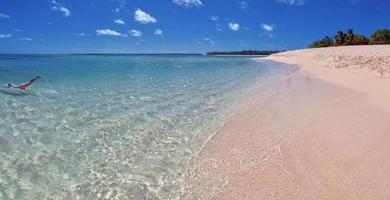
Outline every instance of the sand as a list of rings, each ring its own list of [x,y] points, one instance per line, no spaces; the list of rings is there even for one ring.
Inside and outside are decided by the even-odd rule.
[[[308,49],[292,51],[271,55],[268,59],[285,63],[300,65],[301,72],[313,77],[318,78],[333,83],[347,87],[360,92],[367,93],[371,103],[386,109],[390,110],[390,45],[372,45],[368,46],[356,46],[336,47],[312,49]]]
[[[299,70],[291,73],[291,77],[284,75],[277,77],[271,85],[260,86],[244,99],[241,107],[226,125],[210,142],[193,162],[194,168],[189,171],[191,175],[188,181],[186,190],[182,194],[181,199],[331,199],[390,199],[390,120],[389,103],[378,97],[388,98],[380,95],[380,91],[386,95],[390,89],[386,77],[390,67],[389,63],[390,47],[382,46],[371,46],[367,47],[347,47],[293,51],[274,55],[270,59],[299,65]],[[373,62],[378,67],[372,67]],[[355,57],[361,61],[356,61]]]

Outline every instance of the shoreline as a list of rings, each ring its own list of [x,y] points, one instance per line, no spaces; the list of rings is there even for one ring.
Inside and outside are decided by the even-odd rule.
[[[261,58],[283,63],[298,65],[300,70],[303,74],[345,87],[349,88],[362,93],[366,93],[370,99],[370,103],[390,111],[390,91],[382,88],[390,88],[390,45],[371,45],[369,46],[347,46],[297,50],[274,54],[265,58]]]
[[[242,107],[233,115],[229,121],[211,140],[200,153],[194,164],[186,193],[184,199],[192,198],[203,199],[383,199],[390,198],[390,175],[386,172],[390,171],[390,159],[387,155],[390,145],[387,134],[390,129],[388,122],[390,120],[389,105],[381,99],[377,100],[379,93],[375,88],[390,88],[385,85],[376,85],[385,81],[372,82],[362,89],[354,81],[368,81],[372,79],[371,74],[365,80],[363,75],[343,82],[346,71],[331,68],[321,69],[324,65],[318,61],[309,59],[311,55],[302,60],[298,51],[281,53],[265,58],[260,58],[259,63],[269,59],[279,62],[298,65],[299,70],[292,73],[292,77],[281,76],[277,85],[267,89],[262,88],[258,89],[245,99]],[[338,79],[333,76],[340,71],[341,74]],[[310,66],[320,66],[314,69]]]
[[[252,58],[256,58],[254,59],[259,58],[263,58],[269,56],[267,55],[206,55],[204,56],[211,57],[241,57]]]

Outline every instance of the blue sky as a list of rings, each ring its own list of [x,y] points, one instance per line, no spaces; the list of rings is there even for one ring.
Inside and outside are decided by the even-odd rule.
[[[333,36],[337,30],[344,30],[351,26],[356,32],[368,35],[373,31],[379,28],[390,28],[390,1],[386,0],[27,0],[0,0],[0,53],[87,53],[91,52],[102,53],[163,53],[176,52],[191,53],[221,50],[264,49],[294,49],[306,47],[311,41],[321,38],[326,35]]]

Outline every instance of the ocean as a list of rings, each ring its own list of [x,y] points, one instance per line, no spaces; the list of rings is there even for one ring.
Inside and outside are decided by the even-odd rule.
[[[198,153],[207,142],[226,122],[233,113],[242,96],[276,70],[272,66],[243,57],[223,57],[168,55],[0,55],[0,84],[27,82],[36,75],[43,75],[44,79],[36,81],[29,92],[22,92],[0,88],[0,199],[174,199],[183,186],[183,180],[191,158]]]

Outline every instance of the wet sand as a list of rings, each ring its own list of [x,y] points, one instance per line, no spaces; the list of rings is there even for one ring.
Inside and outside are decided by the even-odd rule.
[[[298,65],[301,72],[309,76],[318,78],[324,81],[339,85],[361,92],[366,93],[369,99],[369,103],[380,107],[390,111],[390,45],[368,45],[366,46],[348,46],[298,50],[285,52],[272,55],[266,58],[271,60],[285,63]]]
[[[359,91],[335,83],[314,78],[309,74],[299,71],[291,73],[291,77],[284,75],[276,78],[272,85],[261,86],[252,92],[244,101],[242,106],[226,125],[210,142],[193,162],[194,168],[190,171],[191,175],[188,181],[188,187],[180,198],[185,199],[369,199],[390,199],[390,113],[382,107],[372,104],[370,93]]]

